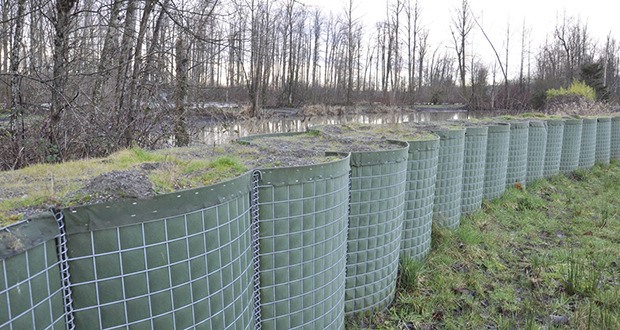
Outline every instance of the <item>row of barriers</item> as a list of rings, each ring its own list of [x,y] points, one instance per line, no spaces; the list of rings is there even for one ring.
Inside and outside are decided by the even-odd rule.
[[[439,130],[425,140],[396,142],[390,150],[348,153],[338,160],[310,166],[254,170],[232,180],[202,188],[161,195],[148,200],[130,200],[58,210],[0,229],[0,329],[153,329],[245,329],[344,328],[346,315],[386,308],[394,297],[399,260],[406,257],[422,261],[430,250],[432,224],[456,228],[462,216],[479,209],[483,199],[493,199],[502,195],[508,186],[524,185],[538,179],[620,159],[620,116],[578,119],[542,119],[471,125],[456,129]]]

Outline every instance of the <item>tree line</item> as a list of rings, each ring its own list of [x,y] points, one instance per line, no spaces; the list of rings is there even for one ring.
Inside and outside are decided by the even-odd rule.
[[[35,162],[104,155],[119,148],[135,145],[148,147],[164,144],[172,135],[174,145],[188,144],[188,106],[210,102],[232,102],[247,105],[247,117],[259,116],[262,109],[270,107],[295,107],[308,104],[370,104],[409,105],[416,103],[464,103],[473,109],[507,109],[520,110],[544,106],[545,90],[569,85],[573,80],[583,80],[597,90],[597,98],[614,102],[618,99],[620,44],[609,34],[601,43],[592,36],[586,23],[574,17],[560,16],[543,45],[532,45],[531,32],[523,25],[516,41],[510,39],[514,34],[508,24],[500,48],[488,37],[469,0],[462,0],[457,8],[449,9],[451,39],[443,44],[431,44],[432,31],[426,26],[424,10],[416,0],[386,0],[385,18],[372,26],[365,25],[356,13],[357,0],[347,0],[340,11],[328,12],[295,0],[0,0],[0,169],[17,168]],[[496,61],[486,64],[472,46],[472,31],[482,32],[494,52]],[[508,62],[511,43],[521,44],[520,63],[516,66]],[[508,71],[518,66],[517,74]]]

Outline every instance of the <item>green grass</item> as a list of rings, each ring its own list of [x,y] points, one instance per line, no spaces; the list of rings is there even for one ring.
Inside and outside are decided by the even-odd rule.
[[[463,219],[459,228],[453,231],[437,228],[433,232],[433,250],[424,264],[401,263],[398,292],[392,308],[368,319],[349,321],[348,328],[372,327],[383,329],[620,329],[620,165],[616,163],[609,166],[596,166],[590,171],[578,171],[568,177],[561,175],[529,184],[526,190],[509,189],[503,197],[494,201],[485,201],[481,210]]]

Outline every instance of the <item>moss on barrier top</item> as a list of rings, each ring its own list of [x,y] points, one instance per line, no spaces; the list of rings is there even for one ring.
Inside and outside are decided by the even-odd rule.
[[[0,231],[0,261],[7,258],[20,253],[49,240],[53,239],[59,235],[58,225],[52,213],[48,211],[38,215],[27,221],[22,221],[9,226]]]
[[[367,139],[370,137],[381,140],[416,141],[421,141],[436,140],[438,136],[424,129],[418,129],[407,124],[349,124],[347,125],[323,125],[310,128],[309,131],[317,131],[328,136],[336,137],[344,134],[350,137],[360,139]]]
[[[370,135],[365,136],[347,128],[343,129],[339,129],[339,135],[335,129],[331,134],[316,130],[312,130],[304,133],[280,133],[249,136],[238,140],[240,142],[257,146],[266,150],[278,153],[284,152],[293,154],[299,157],[318,156],[323,155],[327,152],[334,154],[346,154],[352,152],[364,152],[397,149],[398,147],[384,138],[380,138]]]
[[[97,204],[120,200],[141,200],[167,193],[213,185],[239,176],[254,168],[263,167],[282,167],[306,165],[327,162],[333,158],[322,155],[312,155],[305,157],[299,157],[295,153],[273,152],[254,146],[233,143],[212,147],[201,146],[182,148],[174,148],[151,151],[135,148],[124,150],[105,158],[87,159],[57,164],[40,164],[14,171],[0,172],[0,182],[4,182],[0,188],[0,227],[31,217],[37,213],[53,207],[58,208]]]

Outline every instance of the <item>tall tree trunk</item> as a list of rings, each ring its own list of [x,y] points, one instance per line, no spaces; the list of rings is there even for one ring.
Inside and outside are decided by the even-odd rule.
[[[104,39],[104,42],[100,58],[97,69],[97,74],[94,79],[94,83],[92,97],[95,107],[99,106],[101,102],[101,90],[106,81],[110,78],[115,56],[113,52],[117,51],[117,47],[116,34],[118,30],[118,17],[120,13],[121,5],[122,0],[112,0],[110,16],[109,21]]]
[[[181,37],[179,37],[176,42],[175,47],[176,56],[175,60],[176,68],[176,75],[175,104],[175,118],[174,116],[175,123],[174,128],[175,146],[180,147],[189,145],[189,135],[185,118],[185,110],[184,106],[187,95],[187,76],[189,60],[187,54],[187,47]]]
[[[118,143],[124,146],[130,146],[131,142],[127,140],[126,133],[134,123],[128,122],[129,117],[127,113],[128,104],[127,99],[127,89],[131,73],[130,69],[134,53],[133,51],[135,35],[136,5],[136,1],[128,1],[125,16],[125,24],[121,44],[120,63],[117,80],[116,91],[117,102],[116,113],[120,128],[124,126],[123,132]]]
[[[67,56],[69,51],[69,46],[68,37],[71,30],[71,13],[77,3],[77,0],[57,0],[54,24],[55,33],[54,40],[53,65],[53,76],[51,84],[51,105],[49,117],[48,139],[49,145],[48,152],[52,159],[62,160],[63,148],[60,133],[61,116],[63,112],[69,105],[69,98],[65,95],[66,89],[66,84],[68,80]]]

